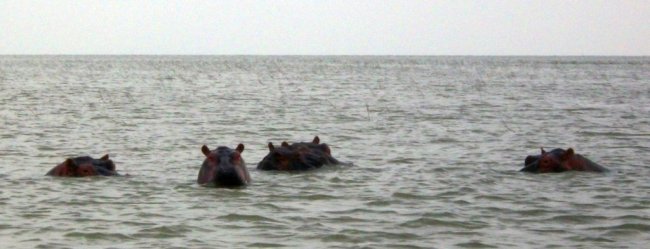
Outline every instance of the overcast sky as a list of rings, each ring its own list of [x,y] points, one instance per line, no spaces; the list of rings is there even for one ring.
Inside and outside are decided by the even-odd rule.
[[[328,1],[324,0],[212,1],[79,0],[63,1],[0,0],[0,54],[231,54],[382,55],[650,55],[650,0],[607,0],[479,1],[360,0]]]

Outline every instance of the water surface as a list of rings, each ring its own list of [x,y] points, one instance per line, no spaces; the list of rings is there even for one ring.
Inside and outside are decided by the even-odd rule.
[[[229,248],[270,247],[309,248],[643,248],[650,242],[650,169],[650,59],[646,57],[272,57],[258,56],[0,56],[0,237],[3,248],[203,248],[221,246]],[[356,164],[352,167],[335,167],[304,173],[260,172],[254,168],[267,152],[267,142],[310,141],[316,135],[331,146],[334,157]],[[239,142],[247,145],[243,155],[254,183],[242,189],[215,189],[199,187],[195,182],[202,159],[201,145],[235,147]],[[526,155],[538,153],[540,148],[571,148],[612,170],[610,174],[576,173],[536,175],[518,172]],[[48,170],[68,157],[87,155],[99,157],[108,152],[121,172],[133,177],[64,179],[43,176]]]

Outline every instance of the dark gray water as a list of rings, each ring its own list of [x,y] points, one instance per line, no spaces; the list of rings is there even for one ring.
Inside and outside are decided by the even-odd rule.
[[[650,241],[650,57],[273,57],[43,56],[0,56],[0,242],[3,248],[206,248],[210,247],[367,248],[644,248]],[[354,162],[354,167],[336,167],[303,173],[259,172],[254,167],[267,152],[267,142],[310,141],[315,134],[331,146],[333,155],[340,160]],[[202,159],[201,145],[235,147],[239,142],[247,145],[243,155],[254,183],[243,189],[200,188],[195,182]],[[570,147],[613,171],[609,174],[575,173],[537,175],[518,172],[527,154],[537,154],[540,148]],[[46,177],[45,172],[68,157],[86,155],[97,157],[109,152],[120,171],[133,177],[66,179]]]

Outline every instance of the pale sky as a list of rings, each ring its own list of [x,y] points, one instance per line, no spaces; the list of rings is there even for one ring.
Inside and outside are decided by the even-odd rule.
[[[0,54],[114,54],[299,55],[646,55],[650,55],[650,0],[563,0],[517,1],[512,0],[490,1],[472,0],[428,1],[406,0],[343,0],[339,1],[315,0],[278,0],[256,1],[250,0],[220,1],[66,0],[33,1],[29,0],[0,0]]]

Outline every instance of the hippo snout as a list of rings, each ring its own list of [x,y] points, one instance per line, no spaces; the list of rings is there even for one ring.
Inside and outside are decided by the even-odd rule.
[[[245,185],[249,182],[247,182],[245,174],[241,171],[234,167],[223,167],[216,171],[216,174],[214,178],[216,180],[214,181],[217,186],[240,186]]]
[[[538,172],[539,170],[539,166],[538,161],[534,161],[526,165],[524,165],[526,166],[519,171],[523,172]]]

